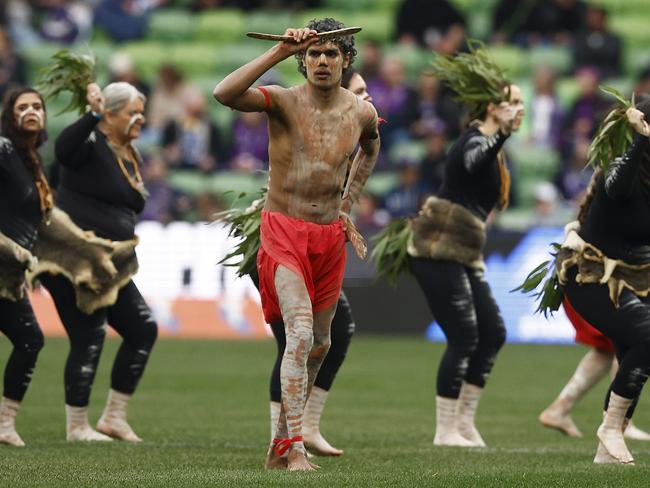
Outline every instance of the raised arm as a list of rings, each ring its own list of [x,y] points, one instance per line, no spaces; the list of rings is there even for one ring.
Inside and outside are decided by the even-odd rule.
[[[493,113],[494,120],[498,125],[498,130],[492,136],[477,135],[469,138],[465,143],[463,150],[463,162],[467,170],[471,173],[475,173],[479,171],[484,167],[494,162],[500,150],[512,131],[513,125],[517,116],[519,108],[517,106],[507,102],[502,102]]]
[[[274,110],[274,90],[263,90],[250,88],[254,82],[275,65],[307,47],[317,41],[317,31],[305,28],[301,29],[286,29],[285,35],[292,37],[293,41],[280,42],[261,55],[234,71],[216,85],[213,91],[214,98],[224,105],[236,110],[248,112]]]
[[[365,107],[365,124],[359,142],[359,148],[352,164],[346,187],[343,196],[343,201],[341,209],[345,214],[349,212],[353,203],[357,203],[365,185],[375,165],[379,153],[380,145],[380,141],[378,129],[378,117],[375,109],[369,102],[363,102]]]
[[[632,143],[625,155],[617,158],[610,163],[608,172],[605,179],[605,189],[609,198],[613,199],[624,198],[630,194],[637,178],[640,163],[647,148],[650,131],[647,123],[644,119],[643,113],[636,109],[632,108],[627,111],[628,121],[636,131],[636,133]]]
[[[64,129],[55,141],[55,154],[58,162],[63,166],[67,166],[78,167],[89,161],[89,157],[93,143],[89,141],[89,137],[97,125],[103,114],[104,106],[104,98],[98,85],[94,83],[88,85],[87,90],[87,98],[91,111],[84,115],[75,122]]]
[[[509,136],[505,134],[499,129],[494,135],[488,137],[478,134],[469,138],[465,143],[463,151],[463,162],[467,170],[471,173],[476,173],[486,166],[493,163],[497,157],[498,153]]]

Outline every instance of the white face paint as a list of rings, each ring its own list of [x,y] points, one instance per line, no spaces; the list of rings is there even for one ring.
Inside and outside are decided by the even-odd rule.
[[[18,122],[19,127],[23,129],[23,123],[25,118],[29,115],[33,115],[38,121],[39,129],[43,129],[43,110],[36,110],[31,106],[26,109],[20,112]]]
[[[136,123],[140,121],[143,123],[145,122],[145,117],[141,114],[136,114],[131,117],[129,123],[125,129],[124,136],[128,136],[132,128]]]

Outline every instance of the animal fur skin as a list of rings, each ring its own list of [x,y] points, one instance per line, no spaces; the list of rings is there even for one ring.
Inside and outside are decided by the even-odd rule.
[[[426,201],[419,213],[411,222],[413,233],[407,249],[410,256],[423,257],[439,260],[451,260],[472,268],[485,269],[482,252],[486,240],[485,223],[462,206],[445,199],[431,196]]]

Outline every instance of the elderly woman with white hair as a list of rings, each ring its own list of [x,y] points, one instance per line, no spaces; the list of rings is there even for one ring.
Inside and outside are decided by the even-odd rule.
[[[133,252],[132,259],[116,263],[114,294],[96,298],[91,306],[80,298],[79,289],[73,284],[75,276],[47,274],[40,279],[52,296],[70,341],[70,350],[65,369],[65,392],[68,441],[107,441],[115,438],[133,442],[141,441],[127,422],[127,405],[140,379],[157,336],[157,327],[150,310],[131,278],[138,268]],[[87,87],[88,112],[61,132],[55,144],[55,152],[60,173],[55,204],[67,213],[77,226],[119,246],[137,243],[134,232],[136,217],[143,209],[147,194],[140,173],[141,158],[132,143],[139,135],[144,121],[145,97],[133,86],[123,81],[107,85],[103,91],[94,83]],[[123,340],[114,362],[107,404],[95,431],[89,424],[87,413],[90,393],[104,340],[106,322],[119,333]]]

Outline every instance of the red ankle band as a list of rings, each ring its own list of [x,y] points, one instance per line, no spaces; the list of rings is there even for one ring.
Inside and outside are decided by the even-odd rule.
[[[273,438],[273,441],[275,453],[280,456],[286,453],[292,444],[296,442],[303,442],[303,436],[296,436],[292,438],[286,439]]]

